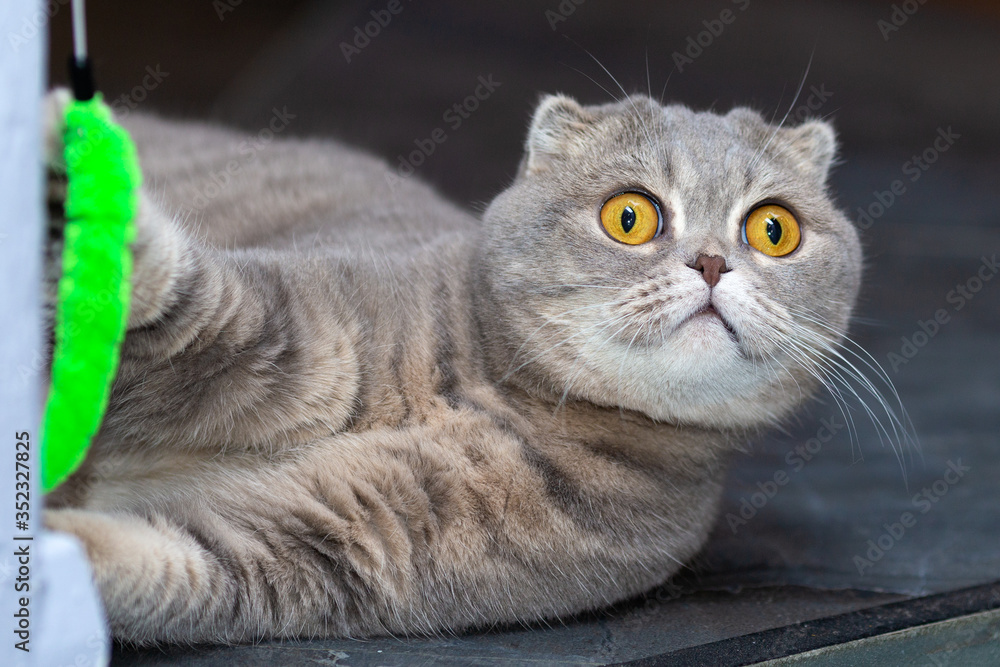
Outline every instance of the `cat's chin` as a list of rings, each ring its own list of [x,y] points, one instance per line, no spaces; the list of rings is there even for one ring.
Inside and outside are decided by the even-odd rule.
[[[691,349],[692,353],[700,352],[713,353],[740,353],[738,336],[734,328],[710,305],[685,319],[670,336],[668,344]]]
[[[741,346],[737,332],[712,308],[695,313],[681,323],[659,344],[611,350],[608,345],[596,351],[585,397],[594,402],[639,411],[658,421],[727,430],[742,430],[770,426],[784,419],[807,397],[808,381],[802,378],[778,377],[781,366],[768,364],[748,356]]]
[[[734,365],[729,371],[718,369],[703,369],[702,383],[689,381],[677,382],[666,375],[643,378],[649,385],[649,391],[659,390],[647,400],[634,395],[635,408],[657,421],[715,429],[743,431],[773,426],[788,417],[805,397],[797,393],[790,395],[780,386],[762,380],[753,370]],[[630,397],[621,397],[622,402],[628,402]],[[720,357],[727,357],[727,353],[720,353]],[[671,364],[675,368],[682,364]],[[713,333],[713,337],[723,334]]]

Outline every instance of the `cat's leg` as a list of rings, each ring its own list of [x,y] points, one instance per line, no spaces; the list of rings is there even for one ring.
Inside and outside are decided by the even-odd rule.
[[[293,257],[282,259],[249,251],[227,253],[203,246],[188,236],[146,197],[140,210],[137,237],[133,250],[135,259],[134,294],[127,335],[122,348],[122,360],[103,429],[106,437],[136,443],[172,443],[187,447],[219,449],[246,448],[270,451],[342,430],[351,415],[358,384],[358,363],[355,353],[355,325],[334,291],[323,292],[322,286],[336,281],[319,267],[312,273],[303,270]]]
[[[139,643],[152,641],[151,628],[160,628],[160,637],[171,636],[182,642],[184,631],[177,628],[178,624],[194,627],[205,608],[234,601],[234,585],[219,563],[205,558],[203,550],[189,535],[165,521],[152,520],[124,513],[116,515],[76,509],[47,510],[45,520],[47,528],[76,535],[84,544],[114,637]]]
[[[335,637],[438,633],[511,622],[549,619],[621,600],[663,581],[699,548],[711,527],[712,514],[703,511],[718,502],[723,467],[706,459],[684,475],[665,467],[623,465],[622,459],[563,444],[525,441],[485,417],[466,410],[450,422],[410,429],[338,436],[279,462],[248,455],[212,462],[173,461],[160,471],[153,462],[144,480],[121,478],[90,498],[85,509],[54,511],[47,518],[48,525],[77,535],[85,545],[117,639],[135,642],[244,642],[262,638],[322,636]]]
[[[121,362],[100,437],[101,446],[172,445],[194,449],[274,449],[340,430],[351,416],[358,381],[353,322],[334,290],[321,289],[332,281],[321,262],[296,261],[253,250],[226,252],[199,242],[157,204],[154,194],[144,187],[138,212],[133,253],[132,291],[126,339],[123,344]],[[48,97],[46,143],[51,181],[59,183],[64,109],[70,97],[59,90]],[[102,308],[111,296],[111,291],[94,295],[92,311]]]

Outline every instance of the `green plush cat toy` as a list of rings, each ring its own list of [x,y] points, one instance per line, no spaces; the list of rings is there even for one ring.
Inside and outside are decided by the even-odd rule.
[[[102,420],[118,365],[120,349],[127,323],[132,263],[129,245],[135,234],[134,221],[138,208],[141,179],[135,148],[128,134],[113,121],[111,111],[98,94],[82,95],[77,88],[77,98],[66,107],[64,146],[68,180],[65,236],[55,329],[56,340],[49,393],[42,424],[41,470],[42,488],[46,493],[66,479],[84,460],[88,447]]]

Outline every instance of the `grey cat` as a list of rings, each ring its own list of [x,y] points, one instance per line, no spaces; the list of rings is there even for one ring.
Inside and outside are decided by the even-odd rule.
[[[237,151],[244,137],[223,129],[138,116],[126,123],[138,143],[146,183],[138,223],[129,327],[107,417],[83,468],[49,497],[46,525],[76,535],[85,546],[115,637],[128,642],[239,642],[278,637],[357,637],[435,633],[560,617],[622,600],[664,582],[701,548],[715,520],[728,456],[748,435],[785,420],[822,381],[824,364],[846,331],[860,281],[861,257],[857,232],[827,195],[826,179],[837,148],[828,123],[775,127],[747,108],[716,116],[635,96],[602,106],[582,106],[566,96],[548,96],[535,111],[517,178],[477,220],[414,179],[398,179],[383,162],[330,141],[282,139],[247,157]],[[51,122],[50,151],[58,156],[59,125]],[[54,120],[66,95],[49,97]]]

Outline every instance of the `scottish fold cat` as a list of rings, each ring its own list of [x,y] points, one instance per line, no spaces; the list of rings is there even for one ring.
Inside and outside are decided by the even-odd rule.
[[[138,222],[129,328],[107,418],[82,469],[49,496],[46,524],[77,536],[85,547],[116,638],[130,642],[240,642],[279,637],[358,637],[448,632],[565,616],[625,599],[664,582],[699,550],[714,523],[728,457],[748,436],[787,419],[824,379],[824,363],[847,329],[862,272],[858,234],[827,193],[827,175],[836,152],[834,133],[825,121],[780,128],[747,108],[720,115],[634,96],[594,107],[557,95],[543,98],[533,115],[516,179],[478,217],[442,199],[414,177],[395,183],[386,163],[329,140],[278,139],[248,159],[240,155],[241,134],[207,125],[133,115],[126,124],[137,141],[146,182]],[[51,178],[59,179],[59,111],[64,93],[49,98]]]

